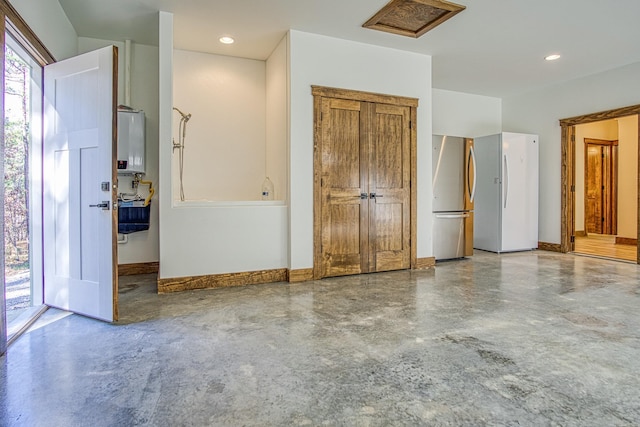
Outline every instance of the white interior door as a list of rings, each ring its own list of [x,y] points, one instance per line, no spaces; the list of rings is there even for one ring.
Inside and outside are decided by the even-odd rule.
[[[117,52],[115,47],[111,46],[52,64],[45,67],[44,98],[44,216],[43,220],[45,304],[107,321],[117,320],[117,269],[116,218],[113,205],[115,198],[115,104]]]

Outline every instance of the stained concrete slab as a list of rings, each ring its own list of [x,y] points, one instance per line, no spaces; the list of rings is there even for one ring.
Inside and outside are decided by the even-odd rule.
[[[0,426],[144,426],[399,425],[474,426],[483,425],[554,425],[571,426],[640,425],[640,267],[630,264],[540,251],[498,255],[477,251],[472,259],[441,263],[433,270],[392,272],[330,279],[298,284],[281,283],[163,295],[156,295],[153,275],[121,277],[121,322],[110,324],[50,309],[27,334],[20,338],[0,361]]]

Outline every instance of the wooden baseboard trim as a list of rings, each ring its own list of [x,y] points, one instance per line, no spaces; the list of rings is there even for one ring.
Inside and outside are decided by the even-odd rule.
[[[538,250],[543,250],[553,252],[562,252],[560,244],[551,243],[543,242],[538,242]]]
[[[158,293],[162,294],[188,290],[207,289],[268,283],[279,282],[286,282],[288,279],[288,269],[275,269],[273,270],[266,270],[247,272],[219,274],[214,275],[181,277],[177,278],[158,279]]]
[[[435,267],[436,261],[435,262],[435,257],[429,257],[425,258],[417,258],[416,260],[416,264],[415,269],[419,270],[422,269],[427,269]]]
[[[637,245],[638,244],[638,240],[633,238],[618,237],[616,236],[615,240],[615,244],[633,245]]]
[[[289,270],[288,274],[290,279],[288,279],[290,283],[297,283],[301,282],[310,281],[314,279],[313,272],[313,268],[306,269]]]
[[[587,235],[587,234],[585,230],[576,230],[574,234],[577,237],[586,237]]]
[[[118,264],[118,276],[125,276],[141,274],[146,274],[157,273],[159,270],[159,262],[149,262],[147,263]]]

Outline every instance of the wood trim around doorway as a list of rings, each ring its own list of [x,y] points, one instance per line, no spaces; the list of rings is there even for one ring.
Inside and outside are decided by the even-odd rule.
[[[564,253],[573,251],[574,247],[572,240],[575,227],[574,222],[575,210],[575,126],[578,125],[619,118],[634,115],[639,115],[638,126],[639,130],[638,158],[638,164],[640,164],[640,104],[626,107],[563,119],[559,121],[561,128],[561,251]],[[638,187],[637,236],[640,241],[640,168],[639,166],[637,179]],[[640,245],[637,249],[637,263],[640,264]]]
[[[0,14],[5,22],[5,28],[2,29],[10,33],[42,67],[43,66],[56,62],[55,58],[38,37],[10,3],[6,0],[0,0]]]

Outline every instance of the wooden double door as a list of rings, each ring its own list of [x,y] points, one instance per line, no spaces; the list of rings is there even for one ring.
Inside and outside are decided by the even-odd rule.
[[[415,107],[398,103],[385,103],[386,98],[362,99],[361,95],[351,99],[342,97],[316,96],[316,148],[315,175],[320,184],[316,187],[317,195],[316,240],[317,256],[314,262],[314,276],[326,277],[411,268],[412,117],[415,113]]]

